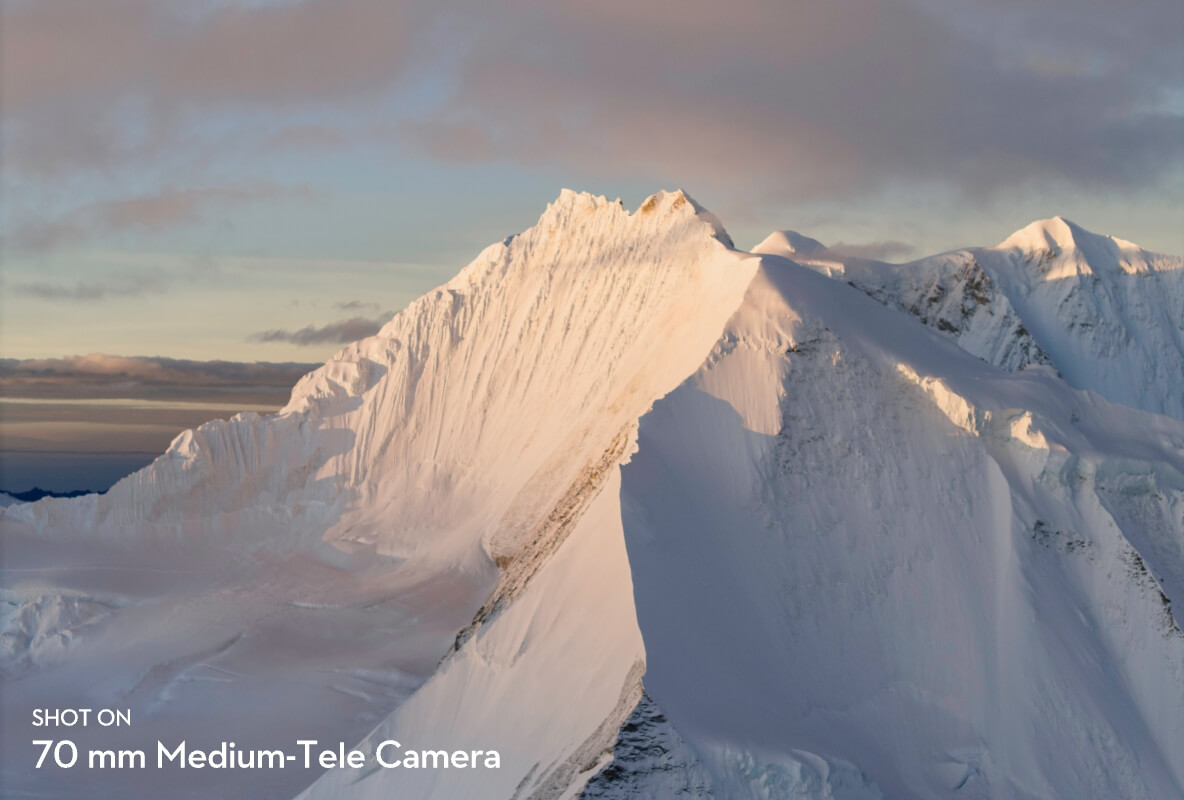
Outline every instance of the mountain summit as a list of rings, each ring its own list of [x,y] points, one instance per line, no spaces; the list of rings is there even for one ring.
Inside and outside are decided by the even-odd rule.
[[[1074,223],[1059,216],[1047,219],[1035,221],[1012,234],[997,246],[998,249],[1012,249],[1033,252],[1049,251],[1057,253],[1077,248],[1081,242],[1089,245],[1101,239],[1110,239],[1089,232]]]
[[[1096,262],[1103,251],[1064,222],[1091,268],[1054,281],[1040,271],[1049,239],[957,251],[902,265],[841,258],[807,236],[775,234],[755,254],[736,251],[720,223],[682,192],[657,193],[631,213],[604,198],[564,191],[531,229],[488,248],[451,280],[304,378],[276,416],[243,415],[182,434],[157,461],[100,496],[17,505],[0,511],[4,551],[6,713],[0,779],[16,791],[78,797],[197,795],[323,798],[744,798],[1172,797],[1184,794],[1184,638],[1172,608],[1184,607],[1184,427],[1178,259],[1147,254],[1145,273]],[[69,705],[132,708],[136,729],[76,731],[78,747],[130,747],[155,738],[273,748],[298,738],[348,742],[371,754],[388,739],[412,748],[500,752],[499,770],[330,769],[238,772],[37,772],[28,761],[25,725],[32,708]]]

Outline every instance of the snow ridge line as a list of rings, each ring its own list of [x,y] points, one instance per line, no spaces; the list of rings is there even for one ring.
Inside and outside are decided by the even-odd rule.
[[[587,508],[603,489],[611,470],[619,465],[635,436],[637,423],[633,421],[622,428],[600,456],[581,470],[539,526],[530,542],[516,554],[496,554],[495,561],[500,571],[498,582],[471,622],[457,634],[455,641],[440,663],[447,660],[525,590],[527,586],[573,531]]]

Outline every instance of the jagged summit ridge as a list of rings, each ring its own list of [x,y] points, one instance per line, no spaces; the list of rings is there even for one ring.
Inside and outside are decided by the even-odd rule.
[[[645,226],[660,235],[662,230],[677,229],[683,225],[705,225],[711,234],[729,247],[733,246],[732,241],[718,218],[682,189],[659,191],[645,198],[634,212],[627,211],[620,199],[610,200],[604,196],[563,188],[555,200],[548,204],[534,229],[541,228],[554,233],[568,233],[573,227],[594,224],[589,221],[596,218],[607,224]]]

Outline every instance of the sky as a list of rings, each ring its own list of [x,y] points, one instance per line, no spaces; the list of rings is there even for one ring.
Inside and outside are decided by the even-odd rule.
[[[898,261],[956,247],[993,244],[1034,219],[1056,215],[1162,252],[1184,253],[1184,7],[1176,0],[874,0],[702,2],[698,0],[112,0],[1,0],[0,25],[0,357],[38,363],[54,359],[70,375],[86,354],[202,361],[315,363],[378,327],[413,298],[448,279],[487,245],[530,226],[563,186],[621,198],[631,207],[657,189],[681,187],[721,218],[740,247],[752,246],[773,229],[791,228],[866,255]]]

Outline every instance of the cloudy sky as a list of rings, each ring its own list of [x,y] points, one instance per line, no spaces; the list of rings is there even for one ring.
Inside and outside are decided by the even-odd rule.
[[[376,327],[412,298],[445,280],[487,244],[529,226],[563,185],[622,198],[631,206],[658,188],[683,187],[722,218],[741,247],[784,227],[895,260],[957,246],[994,243],[1031,220],[1060,213],[1087,227],[1166,252],[1184,252],[1184,7],[1176,0],[832,0],[828,2],[655,0],[3,0],[0,12],[1,353],[11,359],[49,359],[93,353],[195,360],[314,362]]]

